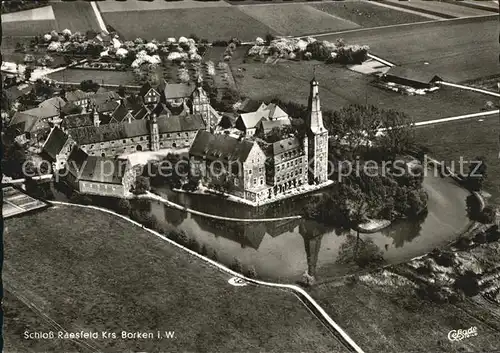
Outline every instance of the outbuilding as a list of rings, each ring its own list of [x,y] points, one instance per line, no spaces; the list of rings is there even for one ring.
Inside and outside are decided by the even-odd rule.
[[[428,89],[436,86],[436,82],[444,80],[434,73],[416,69],[398,66],[391,68],[387,73],[382,76],[384,81],[407,86],[417,89]]]

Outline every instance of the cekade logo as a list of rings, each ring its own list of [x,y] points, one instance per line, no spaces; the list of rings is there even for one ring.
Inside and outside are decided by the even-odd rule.
[[[448,334],[448,339],[453,342],[454,341],[460,341],[466,338],[477,336],[477,327],[473,326],[466,330],[464,329],[455,330],[451,330]]]

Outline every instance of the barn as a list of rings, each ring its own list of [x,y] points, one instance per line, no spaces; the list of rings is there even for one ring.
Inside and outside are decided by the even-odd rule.
[[[434,73],[416,69],[397,66],[392,68],[382,76],[384,81],[407,86],[417,89],[428,89],[436,86],[436,82],[444,80]]]

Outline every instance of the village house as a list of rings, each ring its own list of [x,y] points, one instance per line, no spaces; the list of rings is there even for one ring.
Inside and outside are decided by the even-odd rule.
[[[125,197],[130,195],[137,175],[136,171],[131,165],[128,159],[92,156],[87,155],[82,149],[75,147],[68,157],[66,166],[67,170],[64,176],[68,184],[74,189],[80,193],[94,195],[116,197]]]
[[[63,169],[65,166],[69,155],[77,143],[67,135],[64,131],[57,127],[53,127],[47,139],[42,147],[41,157],[46,160],[52,163],[52,170],[57,171]]]
[[[255,111],[251,112],[240,113],[233,126],[242,132],[246,136],[252,136],[256,134],[258,130],[262,133],[268,133],[272,128],[290,124],[290,120],[288,114],[282,110],[279,106],[273,103],[269,104],[261,103]],[[249,102],[245,107],[247,110],[250,105]],[[228,125],[226,121],[223,124]]]

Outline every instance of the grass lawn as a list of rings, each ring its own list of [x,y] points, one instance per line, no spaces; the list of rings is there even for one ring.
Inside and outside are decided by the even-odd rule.
[[[454,17],[463,17],[474,16],[489,15],[492,14],[488,11],[452,4],[445,2],[436,1],[416,0],[409,1],[402,3],[398,0],[384,0],[392,5],[396,6],[403,5],[412,9],[417,10],[426,10]]]
[[[344,106],[351,104],[371,104],[386,109],[393,109],[405,112],[416,121],[423,121],[471,113],[479,112],[491,98],[477,93],[451,88],[443,88],[436,92],[422,96],[405,96],[394,92],[381,89],[370,85],[373,77],[353,72],[341,66],[321,64],[316,67],[316,76],[319,81],[323,109],[337,110]],[[259,63],[232,65],[233,72],[238,88],[243,95],[257,99],[266,99],[277,97],[283,100],[306,104],[309,92],[309,82],[312,76],[314,66],[318,62],[308,61],[300,62],[284,62],[274,65]],[[237,68],[244,68],[244,72],[238,72]]]
[[[50,78],[60,81],[79,83],[84,80],[92,80],[95,82],[109,84],[114,84],[133,85],[138,83],[135,80],[134,74],[130,71],[95,70],[77,69],[66,69],[68,70],[59,71],[47,76]]]
[[[27,308],[20,308],[17,315],[6,316],[4,330],[5,345],[15,351],[23,351],[22,333],[27,327],[35,332],[45,328],[38,315],[54,321],[68,331],[90,330],[95,331],[175,331],[175,339],[153,340],[110,340],[100,339],[83,341],[93,347],[93,351],[169,351],[232,352],[241,351],[310,352],[343,352],[333,336],[307,310],[292,294],[255,286],[233,287],[226,282],[230,277],[122,219],[97,211],[72,207],[58,206],[26,217],[7,220],[4,225],[5,255],[3,277],[5,289],[19,295],[36,310],[37,314],[29,312]],[[55,341],[32,342],[34,351],[59,351],[56,346],[62,342]],[[12,296],[5,299],[5,307],[21,307]]]
[[[419,24],[415,24],[386,28],[379,28],[368,31],[360,31],[319,37],[319,39],[334,41],[340,37],[349,43],[365,44],[370,46],[370,52],[395,64],[424,68],[428,71],[434,72],[442,78],[449,81],[458,82],[499,74],[497,42],[498,15],[485,18],[465,19]],[[428,61],[428,65],[423,64]]]
[[[278,34],[265,25],[245,14],[235,7],[219,7],[217,8],[180,9],[145,11],[107,12],[102,14],[105,23],[116,29],[124,38],[133,40],[137,37],[148,39],[165,40],[170,37],[188,36],[194,34],[201,38],[212,40],[228,40],[234,36],[244,41],[254,40],[258,36],[264,37],[267,33]]]
[[[1,24],[2,30],[2,36],[34,36],[46,33],[57,29],[57,25],[56,21],[52,20],[33,20],[29,21],[6,22]]]
[[[100,31],[96,16],[89,2],[83,2],[77,1],[75,2],[63,2],[53,3],[52,6],[56,19],[59,31],[63,31],[65,29],[70,29],[73,33],[78,31],[84,33],[88,30]]]
[[[163,10],[168,9],[178,9],[216,7],[231,6],[231,5],[222,0],[216,1],[197,1],[193,0],[171,1],[146,1],[128,0],[123,2],[119,1],[109,1],[97,2],[101,13],[110,12],[133,11]]]
[[[480,122],[476,119],[447,123],[431,126],[421,127],[416,130],[417,136],[423,144],[430,149],[430,155],[441,161],[455,161],[457,166],[461,156],[466,160],[474,160],[478,156],[485,156],[488,168],[488,175],[484,187],[486,191],[492,194],[492,199],[489,201],[500,205],[500,161],[498,157],[499,150],[498,137],[500,133],[500,125],[498,120],[498,116],[491,116]]]
[[[258,5],[240,6],[239,9],[244,13],[250,16],[283,35],[301,35],[346,30],[358,28],[358,24],[329,14],[307,5],[303,4],[266,4],[262,5]]]
[[[351,21],[365,28],[392,25],[425,21],[429,21],[429,19],[419,15],[384,7],[369,2],[361,1],[343,1],[341,2],[336,2],[320,3],[312,5],[311,6],[317,9],[338,17]]]
[[[384,287],[373,284],[358,283],[350,286],[330,283],[316,286],[311,291],[312,296],[320,302],[333,319],[343,323],[345,329],[364,351],[368,353],[435,352],[444,352],[448,353],[465,351],[472,352],[491,352],[498,348],[500,338],[498,322],[484,311],[480,315],[489,319],[485,321],[479,319],[479,310],[468,314],[452,304],[440,305],[418,299],[415,295],[413,289],[401,288],[399,293],[386,291]],[[456,342],[450,342],[447,337],[449,330],[467,329],[475,325],[478,329],[478,336]]]

